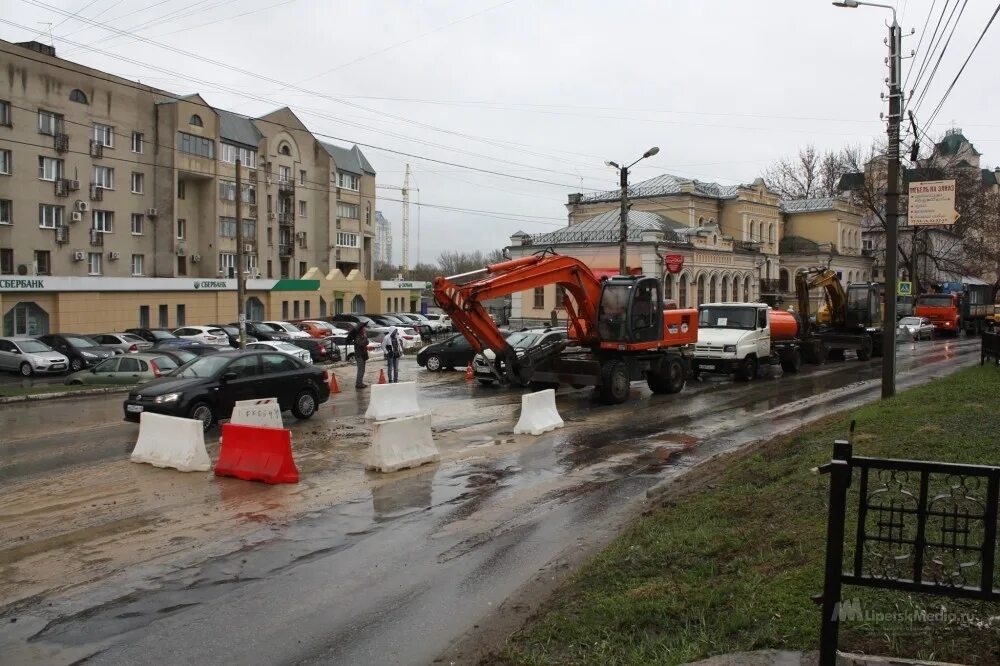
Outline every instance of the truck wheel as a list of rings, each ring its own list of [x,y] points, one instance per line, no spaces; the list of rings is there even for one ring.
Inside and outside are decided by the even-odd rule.
[[[601,384],[598,388],[601,402],[608,404],[620,404],[627,400],[630,390],[631,383],[626,363],[619,359],[613,359],[604,363],[601,369]]]
[[[679,358],[671,358],[664,362],[657,371],[652,371],[647,374],[647,384],[652,392],[659,394],[679,393],[684,387],[686,382],[684,365]]]
[[[867,361],[871,359],[873,350],[874,344],[871,338],[865,338],[861,348],[856,349],[856,354],[859,361]]]
[[[758,363],[756,357],[752,356],[747,356],[741,361],[737,370],[735,376],[738,381],[751,381],[757,376]]]
[[[793,349],[790,351],[785,353],[780,356],[780,366],[785,373],[791,374],[799,372],[802,360],[800,353],[797,349]]]

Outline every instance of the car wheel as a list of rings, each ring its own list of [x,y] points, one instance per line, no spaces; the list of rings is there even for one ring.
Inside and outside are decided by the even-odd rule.
[[[70,370],[75,372],[83,369],[83,361],[79,358],[75,358],[70,361]]]
[[[203,431],[208,431],[211,427],[215,420],[215,415],[211,405],[203,401],[199,401],[192,404],[188,411],[188,417],[192,419],[201,421],[203,425]]]
[[[441,359],[438,355],[432,354],[426,358],[425,366],[427,370],[434,372],[439,372],[442,368],[442,363]]]
[[[20,374],[24,377],[28,377],[32,376],[33,372],[31,365],[27,362],[23,362],[19,367]]]
[[[601,368],[601,384],[598,388],[598,393],[601,401],[606,404],[620,404],[627,400],[631,386],[631,381],[626,363],[619,359],[612,359],[604,364]]]
[[[309,390],[302,390],[296,397],[291,410],[293,414],[297,419],[304,420],[311,418],[315,414],[317,407],[316,398],[313,392]]]
[[[757,360],[755,356],[746,356],[739,365],[739,367],[736,373],[736,379],[739,381],[751,381],[756,378],[757,374],[758,364]]]

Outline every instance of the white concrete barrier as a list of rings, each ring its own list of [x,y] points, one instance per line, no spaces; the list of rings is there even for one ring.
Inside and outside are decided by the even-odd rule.
[[[366,468],[384,472],[392,472],[440,460],[440,455],[434,442],[431,430],[431,414],[423,414],[373,423],[373,438],[367,454]]]
[[[369,405],[365,415],[365,419],[371,419],[378,421],[415,415],[421,413],[417,403],[416,386],[414,382],[377,384],[371,385],[371,392]]]
[[[522,397],[522,404],[520,417],[514,429],[514,434],[525,434],[538,435],[553,429],[564,427],[564,423],[557,410],[555,402],[555,391],[551,389],[525,394]]]
[[[196,471],[210,471],[211,463],[205,446],[202,421],[162,415],[144,411],[140,418],[140,429],[137,441],[130,458],[132,462],[152,464],[157,467],[171,467],[183,472]]]
[[[264,399],[236,401],[230,422],[234,424],[261,426],[283,429],[282,415],[277,398],[264,398]]]

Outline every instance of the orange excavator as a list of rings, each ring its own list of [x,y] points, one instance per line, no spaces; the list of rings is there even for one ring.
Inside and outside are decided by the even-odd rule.
[[[644,379],[654,393],[676,393],[683,389],[690,371],[689,358],[697,338],[698,310],[677,308],[671,301],[665,307],[660,279],[646,276],[618,276],[600,279],[579,259],[548,251],[487,266],[482,269],[449,277],[437,277],[434,282],[434,299],[477,351],[492,350],[506,380],[516,384],[594,386],[601,401],[611,404],[626,401],[632,381]],[[551,284],[563,287],[563,304],[567,317],[568,337],[584,350],[578,353],[565,352],[566,343],[528,350],[511,348],[481,302]]]

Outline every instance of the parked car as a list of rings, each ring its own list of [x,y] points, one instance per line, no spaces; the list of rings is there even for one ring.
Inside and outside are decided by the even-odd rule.
[[[924,317],[904,317],[897,323],[897,336],[904,337],[908,336],[915,340],[925,339],[929,340],[933,339],[934,333],[934,326],[928,318]]]
[[[290,355],[306,363],[311,363],[311,356],[309,351],[293,344],[289,341],[265,341],[263,342],[257,342],[246,346],[247,350],[271,350],[276,351]]]
[[[120,352],[112,348],[100,345],[88,336],[68,333],[64,334],[47,334],[36,338],[63,355],[68,359],[70,371],[77,371],[95,364]]]
[[[170,376],[154,380],[133,389],[123,403],[124,419],[136,423],[144,411],[201,420],[206,431],[219,420],[230,418],[236,401],[276,397],[282,410],[290,410],[298,419],[309,419],[329,396],[329,375],[326,371],[279,352],[232,350],[200,358],[179,368]]]
[[[420,346],[422,339],[421,335],[413,328],[400,326],[399,329],[404,350],[414,349]]]
[[[274,320],[268,320],[261,323],[268,325],[286,333],[287,333],[290,339],[311,337],[310,334],[300,329],[290,322]]]
[[[132,353],[116,356],[105,360],[90,368],[73,373],[67,376],[64,383],[68,385],[124,385],[142,383],[158,378],[176,370],[179,366],[170,355],[154,353]]]
[[[137,335],[130,333],[124,332],[122,333],[103,333],[89,336],[101,345],[117,349],[124,353],[136,353],[147,350],[153,347],[153,343],[145,340]]]
[[[382,338],[384,337],[385,332],[381,330],[374,330],[368,329],[367,334],[368,340],[367,349],[369,356],[369,360],[384,359],[384,354],[381,347]],[[355,354],[353,342],[349,342],[346,336],[334,336],[334,343],[338,348],[343,359],[353,363],[355,359]]]
[[[472,360],[476,353],[463,334],[456,334],[444,340],[423,347],[418,353],[416,358],[418,365],[430,371],[435,372],[456,367],[466,367]]]
[[[187,349],[173,346],[167,346],[163,347],[155,347],[148,352],[167,357],[173,360],[176,368],[200,357],[200,355],[189,351]]]
[[[443,332],[453,330],[453,326],[449,315],[443,314],[428,313],[427,315],[424,315],[433,327],[434,326],[437,332]]]
[[[314,338],[323,338],[335,335],[346,335],[347,330],[340,328],[329,322],[318,320],[305,320],[294,324],[301,330],[307,333]]]
[[[56,351],[37,339],[25,337],[5,337],[0,339],[0,369],[17,372],[24,377],[29,377],[37,373],[47,374],[61,372],[65,372],[69,367],[69,359],[63,354]]]
[[[197,356],[202,356],[216,353],[226,350],[226,346],[204,344],[193,340],[188,340],[182,345],[174,344],[170,342],[161,343],[153,346],[150,351],[182,351]]]
[[[389,327],[393,326],[402,327],[411,325],[409,321],[405,321],[401,318],[392,315],[382,314],[370,314],[366,316],[371,318],[375,325],[382,327]]]
[[[525,329],[513,333],[506,338],[507,343],[519,354],[533,347],[562,341],[568,338],[566,329],[560,328],[538,328],[536,329]],[[495,362],[497,366],[496,370],[502,377],[505,370],[503,362],[495,360],[495,353],[487,348],[484,352],[475,354],[473,361],[473,374],[478,381],[485,385],[490,385],[498,380],[492,369]]]
[[[210,345],[223,346],[229,346],[229,337],[223,329],[206,326],[186,326],[174,330],[173,334],[179,338],[190,340]]]
[[[341,360],[341,354],[339,348],[335,345],[333,336],[329,336],[324,338],[300,338],[291,340],[290,343],[309,352],[312,362],[317,363],[337,362]]]
[[[348,328],[348,330],[352,330],[360,324],[365,323],[371,326],[376,324],[368,315],[351,313],[340,313],[328,317],[328,321],[341,328]]]
[[[394,313],[392,316],[403,320],[405,325],[417,331],[423,341],[429,341],[433,338],[434,330],[432,326],[426,321],[419,318],[418,315],[410,313]]]
[[[136,335],[141,338],[155,345],[166,341],[179,339],[169,329],[163,328],[127,328],[124,332]]]
[[[239,329],[238,325],[231,325],[209,324],[210,327],[221,329],[225,332],[228,338],[228,343],[231,348],[239,348]],[[247,332],[246,341],[248,343],[257,341],[258,340]]]
[[[248,335],[252,335],[258,341],[289,340],[290,336],[282,329],[259,322],[255,321],[247,321],[245,325],[246,329]],[[228,325],[238,327],[239,323],[232,323]]]

